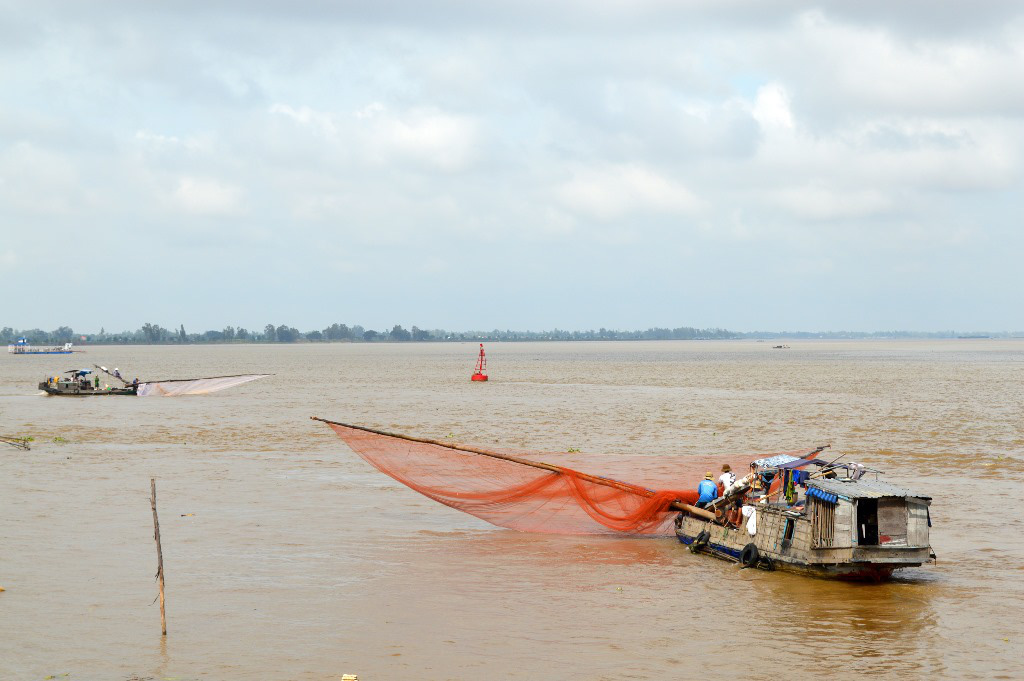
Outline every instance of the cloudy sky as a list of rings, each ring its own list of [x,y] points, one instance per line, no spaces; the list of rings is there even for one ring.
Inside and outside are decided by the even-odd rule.
[[[146,321],[193,330],[274,323],[313,329],[338,321],[378,328],[399,324],[461,329],[644,328],[651,326],[720,326],[733,329],[1024,330],[1024,7],[1020,2],[938,3],[923,0],[798,3],[754,0],[614,0],[478,2],[315,1],[31,2],[0,0],[0,266],[5,288],[0,325],[83,330],[136,328]]]

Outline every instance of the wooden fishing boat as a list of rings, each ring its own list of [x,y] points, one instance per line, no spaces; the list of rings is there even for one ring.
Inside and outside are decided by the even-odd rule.
[[[48,395],[78,397],[113,395],[129,395],[133,396],[137,394],[137,385],[127,385],[123,387],[100,387],[97,382],[90,380],[88,376],[92,371],[87,369],[65,371],[65,376],[58,376],[50,377],[45,381],[39,383],[38,387]]]
[[[704,509],[715,514],[714,518],[683,511],[675,519],[676,536],[695,553],[706,554],[753,568],[790,571],[817,576],[856,580],[879,581],[889,578],[896,569],[919,566],[935,558],[929,543],[930,497],[877,479],[877,472],[858,464],[825,463],[815,459],[785,456],[754,461],[751,473]],[[875,472],[875,480],[864,478]]]
[[[80,397],[106,395],[157,396],[175,396],[208,394],[266,377],[271,374],[249,374],[181,379],[147,380],[142,382],[137,378],[130,382],[123,378],[117,368],[111,370],[99,365],[94,366],[121,383],[121,387],[109,386],[100,387],[98,379],[90,380],[88,376],[93,371],[89,369],[76,369],[65,372],[65,377],[58,376],[50,377],[37,385],[46,395]]]

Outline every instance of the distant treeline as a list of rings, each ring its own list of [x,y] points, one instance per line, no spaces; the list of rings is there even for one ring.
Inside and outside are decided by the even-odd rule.
[[[389,330],[378,331],[360,326],[335,323],[325,329],[302,332],[291,326],[267,324],[262,330],[250,330],[240,327],[227,326],[221,330],[209,330],[199,333],[188,333],[182,324],[176,331],[146,322],[139,330],[109,333],[102,329],[97,333],[77,332],[65,325],[51,331],[36,329],[19,330],[9,327],[0,328],[0,337],[11,343],[22,337],[34,345],[73,343],[78,344],[173,344],[240,343],[352,342],[562,341],[665,340],[778,339],[955,338],[1017,337],[1024,334],[1001,332],[963,332],[949,331],[927,332],[893,331],[861,332],[840,331],[820,332],[735,332],[718,328],[699,329],[694,327],[662,328],[655,327],[644,330],[630,331],[604,329],[581,331],[554,330],[546,331],[515,331],[511,330],[473,331],[426,330],[413,326],[409,329],[397,324]]]

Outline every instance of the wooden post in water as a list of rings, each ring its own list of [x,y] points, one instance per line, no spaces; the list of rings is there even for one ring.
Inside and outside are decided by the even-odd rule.
[[[156,575],[159,587],[159,595],[162,635],[166,637],[167,631],[165,609],[164,580],[164,571],[163,566],[159,524],[156,505],[156,489],[155,478],[151,478],[151,503],[153,515],[154,529],[154,536],[157,548],[158,564],[158,569]]]

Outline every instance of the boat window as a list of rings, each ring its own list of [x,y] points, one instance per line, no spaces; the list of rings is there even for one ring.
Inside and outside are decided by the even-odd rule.
[[[786,518],[783,536],[783,548],[790,546],[795,533],[796,522],[794,518]]]

